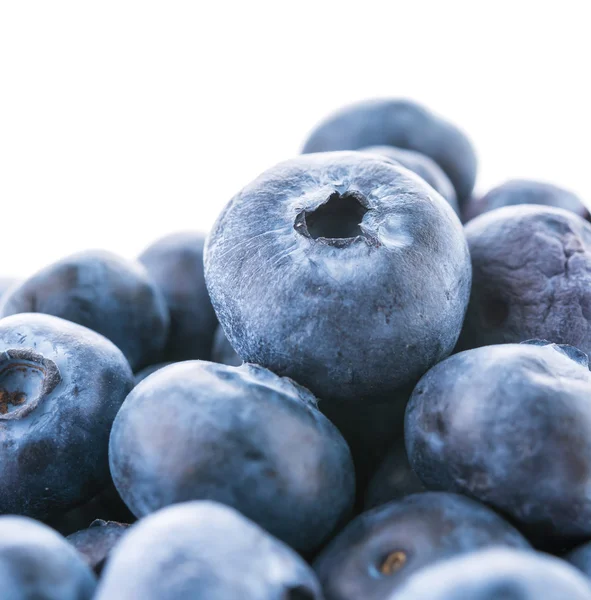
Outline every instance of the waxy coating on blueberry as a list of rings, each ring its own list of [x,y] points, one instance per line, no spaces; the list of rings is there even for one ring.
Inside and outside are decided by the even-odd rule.
[[[397,391],[415,383],[426,370],[452,352],[462,323],[471,283],[470,258],[460,222],[448,203],[419,177],[389,161],[360,152],[333,152],[300,156],[271,168],[232,199],[219,217],[205,245],[205,277],[216,313],[232,346],[245,361],[260,364],[281,375],[290,376],[325,401],[339,401],[360,404],[391,402]]]
[[[459,214],[459,207],[455,190],[451,182],[447,176],[437,163],[427,156],[416,151],[388,146],[372,146],[360,149],[361,152],[366,152],[386,158],[395,162],[417,174],[440,194],[447,201],[457,214]]]
[[[0,597],[5,600],[90,600],[93,596],[96,585],[96,580],[90,568],[64,538],[47,526],[26,517],[12,516],[0,516]]]
[[[161,363],[157,363],[149,366],[136,373],[134,377],[135,385],[137,385],[142,381],[152,374],[161,369],[175,363],[169,362],[165,362]]]
[[[407,406],[405,429],[406,445],[411,466],[428,488],[459,492],[474,497],[508,515],[525,530],[536,545],[553,548],[584,541],[591,536],[591,491],[588,484],[591,475],[591,373],[578,353],[565,352],[562,346],[526,343],[484,347],[456,354],[431,369],[419,382]]]
[[[530,338],[538,338],[575,346],[589,355],[591,348],[591,224],[571,212],[555,208],[532,205],[518,205],[494,210],[473,220],[466,225],[465,230],[471,254],[473,277],[471,297],[457,349],[462,350],[493,344],[521,342]]]
[[[312,132],[303,149],[304,153],[362,149],[371,146],[389,146],[416,151],[434,160],[448,176],[455,188],[458,200],[462,203],[469,198],[475,184],[477,168],[477,158],[471,142],[457,127],[435,115],[419,104],[403,99],[371,100],[345,107],[324,121]]]
[[[113,419],[133,384],[131,369],[121,351],[106,338],[90,330],[60,318],[39,314],[21,314],[0,319],[0,484],[0,513],[14,513],[43,518],[66,510],[89,499],[110,482],[108,464],[108,440]]]
[[[362,514],[346,526],[321,553],[313,566],[323,587],[327,600],[383,600],[413,573],[433,563],[461,554],[492,546],[504,546],[529,549],[529,543],[510,525],[490,509],[472,500],[458,495],[439,492],[428,492],[411,495]]]
[[[185,503],[163,509],[145,518],[129,530],[116,547],[106,566],[95,600],[111,600],[115,598],[140,598],[144,600],[177,600],[183,598],[204,598],[215,600],[323,600],[319,584],[309,566],[295,552],[233,509],[217,503],[201,501]]]
[[[439,564],[425,568],[414,575],[386,600],[591,600],[591,587],[584,577],[562,560],[543,553],[505,548],[491,548],[447,560]]]
[[[198,232],[179,232],[163,237],[151,245],[140,255],[139,260],[163,292],[170,314],[170,327],[167,344],[161,357],[163,361],[172,362],[194,359],[210,360],[213,337],[218,323],[205,285],[203,269],[203,251],[205,236]]]
[[[113,480],[122,498],[136,516],[141,517],[170,504],[191,500],[212,499],[234,507],[279,538],[301,551],[313,551],[322,544],[349,513],[353,504],[355,483],[352,461],[348,447],[334,426],[317,410],[315,398],[304,388],[261,367],[249,364],[233,367],[201,361],[186,361],[163,368],[145,379],[129,394],[115,420],[111,434],[109,456]]]
[[[229,342],[221,326],[218,326],[214,338],[214,342],[212,352],[212,361],[217,363],[224,364],[231,366],[240,366],[243,362]]]
[[[526,204],[535,204],[559,208],[571,211],[585,219],[589,219],[589,211],[581,199],[573,193],[563,188],[547,183],[537,181],[517,179],[508,181],[492,189],[479,199],[474,198],[470,200],[464,208],[465,220],[468,221],[486,212],[507,206]]]
[[[161,292],[141,264],[123,259],[111,253],[102,251],[87,251],[63,259],[46,267],[11,290],[1,299],[0,316],[32,312],[49,314],[77,323],[104,335],[120,348],[135,371],[159,360],[166,340],[169,318],[165,300]]]
[[[101,574],[107,559],[112,550],[126,531],[129,525],[127,524],[97,519],[91,523],[88,528],[76,532],[68,536],[67,540],[80,554],[97,575]]]

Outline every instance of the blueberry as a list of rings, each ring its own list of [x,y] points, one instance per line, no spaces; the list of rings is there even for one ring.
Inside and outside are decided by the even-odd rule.
[[[456,354],[431,369],[419,382],[407,406],[405,427],[406,445],[411,466],[428,488],[460,492],[481,500],[514,519],[542,547],[576,543],[591,537],[591,491],[587,483],[591,476],[591,371],[578,360],[573,360],[561,347],[551,344],[543,346],[528,343],[491,346]]]
[[[489,211],[507,206],[526,204],[534,204],[560,208],[571,211],[586,219],[589,217],[589,212],[579,197],[567,190],[554,185],[537,181],[516,179],[508,181],[494,188],[482,197],[473,199],[465,207],[466,221]]]
[[[158,361],[165,342],[168,329],[168,313],[163,296],[142,265],[103,251],[88,251],[68,257],[50,265],[26,280],[3,299],[0,309],[0,316],[31,312],[50,314],[85,326],[105,336],[120,348],[134,370]]]
[[[445,173],[437,163],[427,156],[421,153],[392,146],[371,146],[366,148],[362,148],[361,151],[382,156],[398,163],[418,175],[440,194],[443,198],[447,200],[457,214],[459,214],[459,208],[455,190],[451,182]]]
[[[149,366],[136,373],[134,377],[135,385],[137,385],[142,381],[155,372],[161,369],[175,363],[167,362],[157,363]]]
[[[591,578],[591,542],[587,541],[587,542],[571,550],[564,558],[570,563],[590,578]]]
[[[359,152],[338,152],[306,155],[281,163],[256,179],[226,206],[208,239],[205,256],[205,274],[213,305],[232,346],[245,361],[260,364],[281,375],[290,376],[323,399],[361,404],[390,402],[398,389],[414,383],[427,369],[451,353],[460,330],[469,293],[471,278],[469,255],[460,222],[447,203],[432,188],[409,171],[380,158]]]
[[[240,366],[243,362],[234,349],[228,340],[221,326],[218,326],[214,337],[214,341],[212,353],[212,360],[217,363],[224,364],[231,366]]]
[[[49,315],[23,314],[0,319],[0,513],[14,513],[42,518],[66,509],[89,499],[109,482],[108,455],[108,437],[114,417],[133,384],[132,372],[122,353],[104,337],[83,327]]]
[[[348,447],[332,424],[316,409],[314,396],[287,378],[281,378],[261,367],[249,364],[233,367],[200,361],[186,361],[161,369],[139,384],[126,399],[114,423],[110,443],[110,462],[113,479],[121,496],[135,515],[140,517],[170,504],[191,500],[212,499],[232,506],[287,543],[302,551],[312,550],[324,542],[350,510],[354,494],[354,474]]]
[[[231,508],[216,502],[186,502],[159,511],[142,520],[127,533],[116,547],[105,569],[95,600],[112,600],[116,598],[140,598],[144,600],[173,600],[193,598],[216,600],[323,600],[319,585],[309,566],[292,550]]]
[[[321,583],[327,600],[381,600],[386,598],[412,574],[426,566],[453,556],[492,546],[504,546],[529,549],[529,544],[516,530],[493,511],[474,501],[458,495],[441,492],[428,492],[409,496],[363,514],[356,518],[334,539],[316,560],[314,567]]]
[[[310,136],[303,149],[304,153],[333,151],[338,150],[355,150],[366,147],[387,145],[416,151],[433,159],[445,172],[454,186],[460,203],[469,198],[475,183],[477,167],[476,154],[470,141],[458,128],[418,104],[407,100],[394,99],[392,100],[372,100],[345,107],[321,123]]]
[[[10,289],[19,281],[13,278],[0,278],[0,298],[10,290]]]
[[[126,524],[98,519],[91,523],[88,528],[76,532],[68,536],[67,540],[80,554],[97,575],[101,574],[109,554],[130,525]]]
[[[170,331],[166,348],[163,357],[163,361],[172,362],[194,359],[210,360],[213,338],[217,325],[217,320],[204,282],[203,260],[204,235],[196,232],[182,232],[169,235],[159,240],[146,249],[139,258],[163,292],[170,312]]]
[[[365,504],[367,510],[387,503],[393,500],[397,500],[409,495],[425,491],[425,488],[418,476],[413,471],[408,460],[404,443],[404,438],[400,438],[394,445],[371,480],[366,493]]]
[[[560,209],[530,205],[520,205],[495,210],[485,214],[468,223],[465,229],[471,254],[473,273],[473,283],[470,301],[458,349],[466,349],[493,344],[519,342],[531,338],[540,338],[575,346],[589,355],[591,350],[591,224],[571,212]]]
[[[415,575],[393,595],[387,600],[568,600],[591,600],[591,588],[582,576],[562,560],[541,553],[502,548],[482,550],[465,556],[456,557],[425,569]]]
[[[14,516],[0,516],[0,595],[3,600],[91,600],[96,586],[96,580],[90,569],[74,549],[67,543],[65,539],[48,527],[29,518]]]

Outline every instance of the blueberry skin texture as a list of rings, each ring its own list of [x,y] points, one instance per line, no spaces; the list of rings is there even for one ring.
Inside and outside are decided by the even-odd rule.
[[[591,578],[591,542],[587,542],[574,549],[564,556],[564,559],[582,572],[588,577]]]
[[[348,515],[354,500],[354,471],[348,447],[334,426],[316,409],[314,397],[305,389],[258,366],[246,364],[238,368],[201,361],[185,361],[158,371],[138,385],[126,399],[114,423],[110,441],[110,463],[113,480],[122,498],[136,516],[141,517],[170,504],[191,500],[210,499],[232,506],[279,538],[301,551],[311,551],[318,547]]]
[[[524,204],[534,204],[560,208],[571,211],[585,219],[589,219],[589,213],[582,201],[578,196],[566,189],[550,184],[533,180],[525,180],[515,179],[506,182],[492,189],[480,199],[473,199],[466,205],[466,221],[474,218],[483,213],[503,207]]]
[[[556,345],[509,344],[479,348],[454,355],[431,369],[419,382],[407,406],[405,426],[406,449],[413,469],[428,488],[454,491],[474,497],[508,515],[540,546],[580,543],[591,537],[591,491],[586,483],[591,476],[591,373],[585,364],[571,358],[580,356]]]
[[[401,437],[393,446],[372,478],[367,489],[365,500],[365,509],[368,510],[409,495],[426,491],[425,487],[412,469],[408,460],[403,437]]]
[[[447,202],[415,174],[384,159],[359,152],[337,152],[306,155],[281,163],[263,174],[236,196],[221,213],[205,246],[205,274],[213,305],[230,343],[245,361],[260,364],[309,388],[319,399],[360,403],[390,402],[396,390],[415,383],[425,371],[450,353],[460,330],[469,293],[471,277],[469,256],[461,225]],[[332,237],[315,237],[319,228]],[[323,222],[322,213],[336,211]],[[328,230],[346,225],[346,232]]]
[[[478,217],[466,225],[465,230],[471,254],[473,273],[473,282],[469,306],[457,350],[464,350],[487,345],[519,342],[532,338],[546,339],[558,343],[573,345],[587,354],[591,353],[591,236],[591,224],[571,212],[560,209],[531,205],[520,205],[495,210]]]
[[[70,256],[48,266],[26,280],[3,299],[0,308],[0,316],[32,312],[43,313],[59,317],[87,327],[105,336],[120,348],[134,370],[159,361],[168,331],[168,312],[165,301],[159,289],[139,263],[123,259],[111,253],[102,251],[88,251]]]
[[[476,552],[466,556],[456,557],[425,569],[410,578],[407,584],[389,598],[389,600],[553,600],[591,600],[591,589],[587,581],[575,570],[563,561],[552,556],[536,552],[527,552],[503,548],[495,548]]]
[[[130,367],[120,350],[103,336],[78,325],[49,315],[21,314],[0,319],[0,426],[2,433],[0,441],[0,513],[11,513],[44,518],[90,499],[110,482],[108,463],[108,441],[113,419],[134,383]]]
[[[126,531],[129,525],[127,524],[97,519],[91,523],[87,529],[80,530],[68,536],[67,540],[80,554],[89,566],[97,575],[101,574],[107,559],[112,550]]]
[[[490,546],[505,546],[523,549],[530,548],[528,542],[510,525],[490,509],[472,500],[458,495],[439,492],[429,492],[409,496],[363,514],[356,518],[328,545],[315,562],[314,568],[322,585],[327,600],[381,600],[386,598],[412,574],[435,562]]]
[[[221,326],[218,326],[215,333],[212,354],[212,361],[230,366],[240,366],[243,362],[234,349],[228,340]]]
[[[402,99],[386,99],[365,101],[345,107],[328,118],[315,129],[304,146],[303,153],[309,153],[344,150],[355,150],[371,146],[392,146],[404,149],[413,150],[429,157],[437,163],[448,176],[455,188],[460,203],[469,198],[475,184],[477,169],[477,158],[472,144],[465,134],[454,125],[442,119],[417,103]]]
[[[140,255],[139,260],[162,290],[167,303],[170,315],[170,328],[167,345],[161,360],[168,362],[173,362],[194,359],[210,360],[213,337],[218,324],[205,284],[203,269],[203,251],[205,236],[197,232],[179,232],[167,236],[155,242]]]
[[[455,190],[451,182],[445,173],[437,163],[427,156],[412,150],[407,150],[390,146],[372,146],[360,149],[360,151],[377,155],[382,156],[400,164],[418,175],[440,194],[451,205],[455,212],[459,215],[459,207]]]
[[[137,385],[142,381],[155,372],[161,369],[175,363],[169,362],[164,362],[160,363],[157,363],[153,365],[146,367],[134,375],[135,386]]]
[[[193,501],[165,508],[143,519],[127,532],[115,549],[105,569],[95,600],[112,600],[122,598],[150,600],[177,600],[181,598],[206,598],[212,600],[322,600],[320,587],[311,569],[295,552],[234,510],[217,502]]]
[[[75,550],[68,544],[64,538],[48,527],[29,518],[14,516],[0,516],[0,594],[3,600],[91,600],[96,586],[96,581],[92,572]]]

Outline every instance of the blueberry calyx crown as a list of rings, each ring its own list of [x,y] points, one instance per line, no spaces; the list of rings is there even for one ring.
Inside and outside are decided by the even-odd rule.
[[[28,348],[6,350],[0,354],[0,421],[13,420],[23,418],[30,414],[55,388],[62,380],[59,369],[53,361],[44,357],[33,350]]]
[[[356,239],[365,236],[360,225],[366,212],[368,211],[366,198],[360,193],[355,191],[349,191],[342,193],[334,191],[325,202],[313,210],[303,210],[297,215],[294,227],[296,231],[305,237],[338,247],[348,246]]]

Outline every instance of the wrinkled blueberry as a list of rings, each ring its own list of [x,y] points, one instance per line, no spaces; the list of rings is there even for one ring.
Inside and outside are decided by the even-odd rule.
[[[422,570],[415,575],[387,600],[591,600],[591,588],[586,580],[564,561],[542,553],[503,548],[482,550],[465,556],[459,556]]]
[[[116,598],[136,598],[144,600],[174,600],[194,598],[217,600],[323,600],[319,585],[309,566],[291,549],[231,508],[214,502],[188,502],[161,510],[143,519],[127,533],[116,547],[106,566],[95,600],[112,600]]]
[[[349,449],[337,430],[316,408],[314,397],[305,389],[260,367],[248,364],[233,367],[200,361],[187,361],[161,369],[139,384],[126,399],[114,423],[110,443],[110,465],[114,482],[121,496],[135,515],[140,517],[167,505],[194,499],[212,499],[234,507],[281,539],[300,550],[312,550],[321,544],[350,511],[354,494],[354,473]]]
[[[260,364],[281,375],[292,377],[324,400],[364,403],[391,402],[394,392],[416,381],[428,368],[448,355],[455,345],[469,294],[471,275],[469,255],[460,222],[447,203],[421,179],[389,161],[360,152],[336,152],[300,156],[270,169],[239,193],[224,209],[206,243],[205,260],[206,280],[216,312],[232,346],[245,361]]]
[[[162,359],[168,362],[173,362],[194,359],[210,359],[213,338],[217,325],[217,320],[205,284],[203,270],[203,257],[204,235],[197,232],[182,232],[169,235],[155,242],[142,253],[139,259],[162,290],[167,303],[170,315],[170,329],[167,343]]]
[[[591,537],[591,491],[588,485],[591,473],[591,374],[587,367],[572,358],[560,347],[552,344],[543,346],[528,343],[484,347],[454,355],[431,369],[419,382],[407,406],[405,427],[406,445],[410,462],[414,470],[429,488],[461,492],[481,500],[513,518],[541,546],[582,541]]]
[[[161,369],[175,363],[167,362],[157,363],[149,366],[136,373],[134,377],[135,385],[137,385],[142,381],[152,374]]]
[[[534,204],[560,208],[571,211],[586,219],[589,217],[589,212],[578,196],[567,190],[554,185],[538,181],[517,179],[508,181],[492,189],[482,197],[471,199],[465,207],[466,221],[489,211],[507,206],[526,204]]]
[[[73,545],[96,574],[100,575],[104,567],[106,561],[110,553],[130,525],[122,523],[97,519],[91,523],[89,527],[69,535],[67,539],[69,543]]]
[[[50,528],[29,518],[14,516],[0,516],[0,597],[4,600],[91,600],[96,586],[96,581],[92,572],[75,550],[67,543],[65,539]]]
[[[476,154],[470,141],[458,128],[419,105],[407,100],[396,99],[366,101],[343,108],[320,124],[310,136],[303,149],[304,153],[333,151],[338,150],[355,150],[371,146],[392,146],[416,151],[433,159],[445,172],[454,186],[460,203],[469,198],[475,183],[477,168]]]
[[[0,512],[42,517],[61,511],[89,499],[110,482],[108,463],[108,439],[114,417],[133,384],[132,372],[124,356],[110,341],[89,329],[49,315],[25,314],[3,318],[0,323]]]
[[[443,198],[447,200],[457,214],[459,214],[459,209],[455,189],[446,174],[436,162],[427,156],[421,153],[392,146],[371,146],[360,150],[385,157],[400,164],[418,175],[439,193]]]
[[[466,349],[493,344],[519,342],[531,338],[541,338],[578,347],[588,355],[591,351],[591,225],[571,212],[560,209],[530,205],[521,205],[499,209],[485,214],[468,223],[465,229],[472,259],[473,281],[471,296],[462,333],[457,348]]]
[[[471,552],[481,548],[499,545],[520,548],[529,548],[527,541],[510,525],[490,509],[472,500],[458,495],[441,492],[429,492],[413,495],[387,504],[357,517],[333,540],[317,559],[314,566],[327,600],[384,600],[413,573],[431,564],[456,555]]]
[[[168,329],[168,313],[163,296],[142,265],[103,251],[88,251],[68,257],[50,265],[28,279],[1,300],[0,315],[6,316],[18,313],[38,312],[60,317],[89,328],[105,336],[119,347],[134,370],[158,361],[165,342]]]
[[[415,493],[424,492],[425,488],[418,476],[413,471],[408,460],[404,443],[404,438],[400,438],[394,445],[371,480],[366,493],[365,504],[366,510],[379,506]]]
[[[228,340],[221,326],[218,326],[214,338],[214,342],[212,352],[212,360],[217,363],[224,364],[231,366],[240,366],[243,362],[234,349]]]

